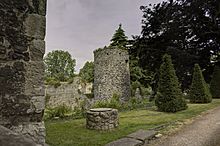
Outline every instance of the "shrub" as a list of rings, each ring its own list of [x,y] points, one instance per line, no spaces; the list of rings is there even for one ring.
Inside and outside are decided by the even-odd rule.
[[[120,99],[119,100],[120,96],[117,94],[115,92],[109,102],[109,107],[117,109],[120,109],[122,105],[121,106]]]
[[[190,88],[189,95],[190,102],[195,103],[208,103],[212,101],[212,98],[208,87],[205,81],[201,70],[198,64],[195,64],[194,69],[192,83]]]
[[[176,75],[175,70],[172,63],[171,56],[166,54],[165,54],[163,58],[163,62],[161,66],[160,67],[158,87],[158,92],[156,96],[155,103],[159,111],[168,112],[176,112],[181,110],[185,110],[187,107],[187,105],[180,88],[177,76]]]
[[[96,102],[93,106],[95,108],[109,108],[122,109],[122,105],[119,98],[121,97],[117,94],[115,93],[114,93],[111,99],[104,100],[100,100]]]
[[[45,112],[45,117],[43,118],[48,119],[52,119],[56,117],[58,118],[62,118],[60,119],[67,117],[72,113],[72,109],[69,107],[65,105],[59,105],[59,106],[52,108],[47,108]]]
[[[148,103],[150,103],[147,98],[143,99],[138,99],[135,97],[131,97],[128,102],[124,102],[122,103],[119,98],[120,96],[116,94],[113,94],[113,97],[111,99],[107,100],[100,100],[94,103],[93,108],[113,108],[117,109],[121,111],[131,110],[140,108],[144,108],[148,106],[152,106]]]
[[[97,100],[93,106],[93,108],[110,108],[109,105],[109,101],[107,100],[99,100],[98,102]]]
[[[56,88],[60,86],[61,85],[60,81],[56,80],[58,79],[52,78],[47,78],[45,81],[46,86],[47,85],[51,85],[55,87]]]
[[[213,98],[220,98],[220,66],[218,65],[216,65],[214,69],[213,75],[210,85],[210,91],[212,95]]]

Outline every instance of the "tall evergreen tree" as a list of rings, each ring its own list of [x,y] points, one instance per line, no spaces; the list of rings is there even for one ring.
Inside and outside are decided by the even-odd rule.
[[[201,70],[199,65],[197,64],[195,64],[194,69],[192,82],[190,90],[189,95],[190,102],[195,103],[208,103],[212,101],[212,98],[208,87],[205,81]]]
[[[170,112],[175,112],[186,109],[187,107],[187,105],[180,88],[179,84],[178,79],[175,73],[175,70],[172,63],[171,56],[166,54],[165,54],[163,58],[163,62],[160,67],[159,81],[158,86],[158,92],[156,96],[155,103],[159,110],[159,111]]]
[[[120,24],[119,23],[119,27],[115,32],[115,33],[112,38],[111,41],[110,47],[111,46],[119,47],[121,49],[125,49],[128,41],[127,38],[127,37],[124,32],[126,32],[122,29],[122,25]]]
[[[213,98],[220,98],[220,65],[218,64],[216,64],[214,70],[212,78],[210,85],[210,90]]]

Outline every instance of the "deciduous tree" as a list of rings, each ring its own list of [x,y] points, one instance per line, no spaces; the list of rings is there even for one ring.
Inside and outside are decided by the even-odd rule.
[[[74,75],[74,70],[76,63],[75,59],[72,59],[72,58],[69,52],[60,50],[56,50],[51,52],[50,52],[45,56],[44,61],[45,65],[45,69],[46,77],[48,78],[54,78],[60,81],[65,81],[70,78],[72,78]]]

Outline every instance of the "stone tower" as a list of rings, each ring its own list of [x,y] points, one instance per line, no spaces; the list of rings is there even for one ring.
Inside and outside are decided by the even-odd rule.
[[[0,0],[0,125],[5,127],[17,133],[25,136],[42,145],[45,143],[45,128],[42,119],[44,111],[44,81],[43,83],[44,69],[43,57],[45,50],[45,40],[44,42],[46,23],[46,0]]]
[[[129,55],[127,51],[125,50],[120,49],[116,48],[106,47],[105,48],[94,51],[94,99],[97,100],[103,100],[108,99],[112,97],[114,93],[120,96],[120,101],[125,101],[129,99],[130,95],[130,81],[129,60]]]

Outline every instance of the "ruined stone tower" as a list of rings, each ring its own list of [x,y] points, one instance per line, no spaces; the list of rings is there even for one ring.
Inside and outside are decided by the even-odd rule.
[[[125,101],[129,99],[130,95],[130,81],[129,60],[129,55],[127,51],[125,50],[120,49],[116,48],[106,47],[105,48],[94,51],[94,99],[96,100],[100,100],[110,99],[113,95],[114,93],[119,95],[121,101]]]
[[[37,143],[43,145],[45,142],[45,129],[42,120],[44,109],[44,81],[43,83],[44,70],[43,57],[45,49],[45,43],[44,39],[45,37],[46,17],[45,19],[46,11],[46,0],[0,0],[0,125],[1,125],[13,131],[32,139]]]

